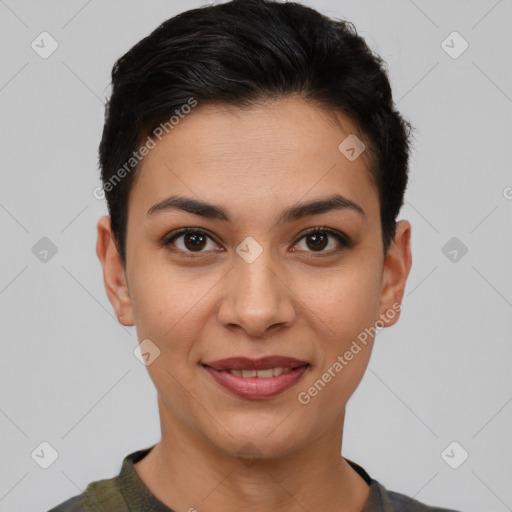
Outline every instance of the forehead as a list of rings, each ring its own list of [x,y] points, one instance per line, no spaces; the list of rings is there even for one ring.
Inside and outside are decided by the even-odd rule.
[[[251,207],[260,212],[278,203],[287,203],[338,193],[360,204],[364,203],[369,210],[375,209],[378,195],[368,168],[370,158],[366,149],[354,159],[354,151],[346,153],[347,145],[360,152],[363,137],[354,123],[344,115],[330,112],[298,98],[288,98],[262,103],[245,109],[224,105],[198,105],[166,134],[144,158],[139,167],[130,198],[134,208],[147,209],[168,195],[180,194],[246,210]]]

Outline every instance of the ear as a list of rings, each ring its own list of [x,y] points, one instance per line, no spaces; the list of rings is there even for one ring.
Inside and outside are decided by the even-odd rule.
[[[115,242],[114,236],[111,229],[111,220],[109,216],[104,216],[98,221],[97,228],[97,237],[96,252],[103,268],[103,274],[105,290],[120,323],[126,326],[134,326],[132,306],[124,267]]]
[[[400,315],[401,305],[407,279],[412,263],[412,259],[410,246],[411,226],[408,221],[402,220],[397,223],[394,239],[391,243],[385,258],[382,275],[381,288],[380,313],[380,319],[386,328],[396,323]]]

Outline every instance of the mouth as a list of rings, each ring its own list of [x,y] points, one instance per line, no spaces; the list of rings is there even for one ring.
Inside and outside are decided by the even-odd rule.
[[[309,362],[281,356],[271,356],[261,359],[250,359],[241,357],[224,359],[200,364],[213,377],[216,382],[236,396],[251,399],[261,399],[274,397],[287,390],[298,382],[311,366]]]

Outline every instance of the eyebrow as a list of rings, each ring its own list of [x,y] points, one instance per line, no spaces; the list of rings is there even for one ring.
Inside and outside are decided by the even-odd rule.
[[[321,214],[334,210],[346,210],[353,211],[366,218],[364,210],[359,204],[338,194],[333,194],[335,195],[305,203],[301,203],[292,206],[283,211],[278,220],[278,224],[292,222],[308,216]],[[202,201],[190,198],[178,196],[171,196],[154,205],[147,211],[147,215],[153,215],[159,212],[167,211],[180,210],[210,219],[215,219],[227,223],[231,222],[228,212],[224,208]]]

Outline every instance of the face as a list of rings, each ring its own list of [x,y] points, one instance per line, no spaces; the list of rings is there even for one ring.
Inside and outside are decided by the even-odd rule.
[[[359,131],[342,115],[336,117],[299,99],[289,98],[244,110],[225,106],[198,106],[145,156],[130,197],[126,245],[127,263],[124,269],[111,238],[108,216],[99,221],[97,251],[104,268],[105,288],[120,320],[125,326],[135,324],[139,341],[149,340],[151,362],[146,366],[158,392],[161,417],[203,438],[227,454],[236,454],[247,442],[255,446],[262,457],[274,457],[311,444],[330,428],[342,426],[345,406],[363,376],[370,356],[375,328],[395,324],[411,262],[409,246],[410,224],[402,220],[386,258],[383,254],[378,193],[367,167],[367,154],[351,160],[337,148],[345,138]],[[206,368],[205,364],[236,356],[257,360],[270,356],[293,358],[306,366],[287,371],[299,362],[273,361],[272,367],[287,367],[281,376],[239,376]],[[234,388],[228,389],[219,382],[229,381]],[[177,203],[176,197],[190,201]]]

